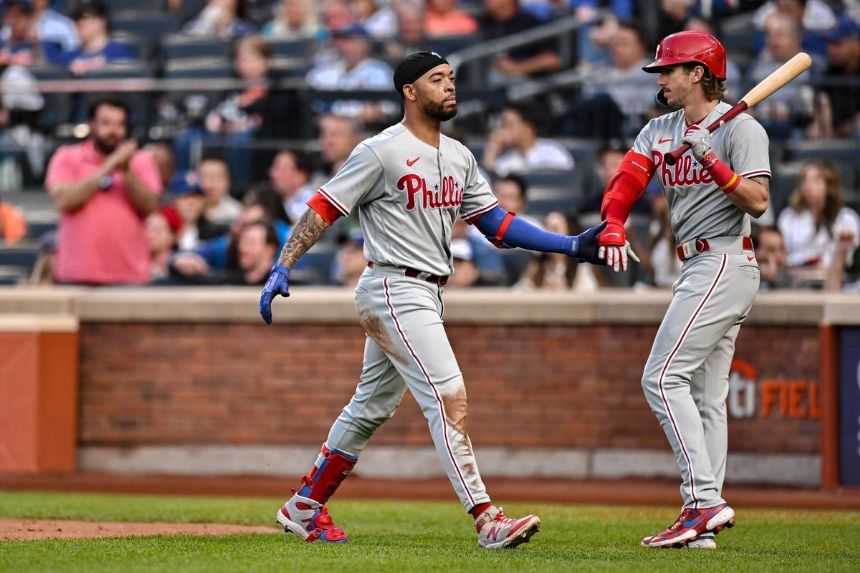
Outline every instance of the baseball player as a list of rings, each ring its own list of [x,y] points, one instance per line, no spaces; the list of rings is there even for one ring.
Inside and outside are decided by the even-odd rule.
[[[597,262],[597,237],[602,224],[574,237],[544,231],[501,209],[480,172],[474,156],[459,142],[440,134],[440,123],[455,116],[457,109],[454,74],[448,62],[436,53],[420,52],[407,56],[394,71],[394,83],[406,110],[403,121],[358,144],[340,170],[308,202],[310,208],[297,222],[262,292],[259,309],[264,320],[271,324],[271,301],[276,295],[289,296],[288,279],[291,267],[335,220],[356,210],[364,237],[364,256],[369,262],[354,292],[359,321],[367,334],[363,368],[354,396],[336,419],[310,473],[301,479],[301,487],[277,512],[278,523],[307,541],[345,542],[348,536],[333,523],[324,505],[353,468],[372,433],[394,413],[407,389],[412,393],[426,417],[439,458],[463,506],[473,517],[481,548],[512,547],[526,541],[539,529],[540,519],[534,515],[510,519],[492,505],[480,475],[466,427],[467,416],[465,383],[443,327],[443,288],[453,268],[450,245],[453,224],[458,214],[498,245],[571,255],[593,263]]]
[[[726,50],[714,36],[699,32],[681,32],[665,37],[657,47],[656,60],[643,69],[658,74],[659,100],[678,110],[652,120],[642,129],[604,193],[601,212],[608,224],[599,236],[599,254],[615,269],[627,267],[624,224],[632,205],[655,173],[668,199],[678,255],[683,264],[680,277],[673,286],[673,298],[658,331],[642,377],[643,390],[674,451],[682,478],[683,512],[668,529],[643,539],[642,546],[715,548],[714,534],[735,522],[734,512],[721,496],[726,464],[728,376],[737,334],[755,298],[760,276],[750,237],[750,216],[759,217],[768,207],[770,171],[767,133],[750,115],[742,114],[710,135],[705,127],[731,107],[722,101],[726,76]],[[672,167],[664,162],[664,154],[686,141],[692,147]]]

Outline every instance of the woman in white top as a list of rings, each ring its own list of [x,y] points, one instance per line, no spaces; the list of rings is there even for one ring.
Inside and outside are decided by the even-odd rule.
[[[860,216],[853,210],[845,206],[838,174],[829,160],[811,159],[802,164],[798,188],[790,199],[788,207],[783,210],[778,219],[778,226],[785,240],[788,268],[793,271],[817,271],[824,274],[836,258],[844,258],[843,266],[848,267],[853,263],[853,254],[860,243]]]

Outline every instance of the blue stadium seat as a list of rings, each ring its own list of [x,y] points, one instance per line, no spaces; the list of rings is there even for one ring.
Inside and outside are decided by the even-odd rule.
[[[101,79],[107,80],[120,79],[138,79],[151,78],[153,75],[147,64],[138,62],[118,62],[109,64],[100,69],[86,73],[81,77],[92,80]],[[148,126],[151,117],[152,99],[151,92],[145,91],[136,91],[132,92],[116,92],[112,94],[125,101],[131,111],[130,123],[135,126]],[[106,92],[91,92],[83,95],[83,108],[78,111],[78,120],[83,120],[81,116],[85,111],[89,102],[96,98],[103,96]]]
[[[531,251],[515,248],[513,249],[504,249],[499,251],[508,276],[508,285],[512,285],[516,283],[522,275],[528,265],[535,256]]]
[[[199,58],[229,58],[231,51],[231,43],[227,40],[217,38],[194,36],[178,33],[168,35],[161,40],[160,47],[162,59],[167,62],[178,59]]]
[[[40,123],[48,132],[53,131],[56,127],[69,122],[73,106],[72,95],[68,93],[43,93],[45,102],[40,117]],[[27,68],[37,80],[63,80],[70,79],[70,74],[66,68],[42,64],[34,64]]]
[[[286,40],[282,39],[267,39],[267,42],[271,48],[272,58],[285,57],[293,58],[297,57],[306,57],[312,54],[316,47],[316,42],[311,39]]]
[[[179,16],[160,10],[155,10],[150,7],[145,9],[123,10],[113,13],[110,17],[111,32],[126,32],[151,39],[157,43],[163,36],[178,31],[181,22]]]
[[[290,283],[301,285],[331,285],[330,274],[332,269],[332,265],[337,253],[336,249],[323,246],[317,246],[303,255],[290,273]]]

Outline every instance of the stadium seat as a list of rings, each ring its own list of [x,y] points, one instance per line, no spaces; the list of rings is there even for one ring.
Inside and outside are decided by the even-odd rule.
[[[0,246],[0,266],[5,267],[15,267],[28,275],[34,266],[39,254],[39,250],[37,245],[18,245],[14,246]]]
[[[516,248],[514,249],[504,249],[499,251],[508,276],[508,285],[512,285],[517,282],[535,255],[530,251]]]
[[[176,15],[160,10],[155,10],[150,7],[145,9],[123,10],[115,12],[110,18],[111,32],[126,32],[148,38],[157,43],[163,36],[178,31],[180,24],[180,18]]]
[[[69,121],[73,105],[71,93],[44,93],[44,106],[40,116],[40,123],[46,131],[51,132],[59,126]],[[36,79],[41,81],[50,80],[63,80],[70,79],[70,74],[66,68],[44,64],[35,64],[27,67]]]
[[[194,94],[204,98],[202,109],[207,110],[223,99],[226,90],[206,90],[194,93],[192,85],[194,80],[217,79],[231,79],[233,75],[233,68],[231,62],[226,58],[196,58],[194,59],[181,59],[168,62],[163,71],[164,78],[174,80],[191,80],[187,89],[170,92],[164,95],[176,104],[183,103],[189,95]]]
[[[217,38],[194,36],[178,33],[166,35],[160,43],[161,57],[166,62],[179,59],[200,58],[229,58],[231,51],[231,43],[227,40]]]
[[[290,273],[290,283],[302,285],[331,285],[330,275],[333,263],[337,253],[337,249],[321,245],[312,249],[303,255]]]
[[[82,78],[90,80],[102,79],[106,80],[121,79],[144,79],[152,77],[152,73],[147,64],[136,62],[119,62],[109,64],[99,70],[95,70],[83,75]],[[126,102],[131,111],[130,124],[138,127],[148,125],[151,115],[151,92],[142,90],[131,92],[116,92],[112,94]],[[77,121],[82,121],[89,102],[96,98],[104,96],[107,92],[90,92],[83,95],[83,108],[78,110]]]
[[[787,161],[798,161],[813,158],[825,158],[835,162],[842,162],[856,164],[860,153],[860,142],[853,140],[801,140],[787,142],[785,152]]]
[[[294,58],[299,57],[306,57],[312,54],[316,47],[316,43],[310,39],[287,40],[279,39],[268,39],[267,42],[269,44],[273,58],[284,57]]]

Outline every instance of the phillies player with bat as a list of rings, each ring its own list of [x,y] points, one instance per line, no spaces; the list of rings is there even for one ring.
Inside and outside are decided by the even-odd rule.
[[[759,217],[768,207],[770,173],[767,136],[761,125],[744,113],[711,134],[705,128],[732,107],[722,100],[726,75],[725,49],[715,37],[701,32],[682,32],[665,37],[658,46],[655,61],[643,69],[658,74],[659,99],[677,111],[655,118],[642,129],[604,193],[601,214],[608,224],[599,236],[599,253],[615,270],[627,268],[624,223],[633,204],[655,173],[669,202],[673,232],[678,244],[677,253],[683,264],[680,277],[673,286],[673,298],[658,331],[643,373],[642,384],[648,403],[660,423],[674,451],[681,474],[682,513],[668,529],[642,539],[642,546],[716,548],[714,534],[735,522],[734,511],[721,496],[727,457],[727,409],[728,377],[737,334],[754,301],[760,278],[750,235],[750,216]],[[692,147],[672,167],[665,162],[663,154],[686,142]]]
[[[440,123],[455,116],[457,108],[453,70],[444,58],[432,52],[417,52],[404,59],[394,71],[394,86],[404,102],[405,113],[403,121],[360,143],[334,177],[309,200],[310,209],[298,220],[262,292],[259,309],[266,323],[272,323],[271,302],[276,295],[288,296],[289,270],[335,220],[356,210],[365,240],[364,255],[369,262],[354,292],[358,318],[366,334],[363,369],[355,393],[334,423],[314,465],[293,496],[277,511],[277,521],[288,531],[309,542],[345,542],[348,536],[333,523],[325,504],[352,469],[373,432],[393,415],[408,388],[426,416],[439,458],[463,506],[474,517],[479,546],[486,548],[512,547],[528,540],[540,527],[537,515],[509,518],[491,502],[481,478],[466,427],[466,391],[463,378],[442,324],[442,289],[453,269],[450,245],[453,222],[459,215],[498,245],[565,254],[597,264],[599,225],[575,237],[546,232],[501,209],[480,172],[474,156],[460,143],[440,134]]]

